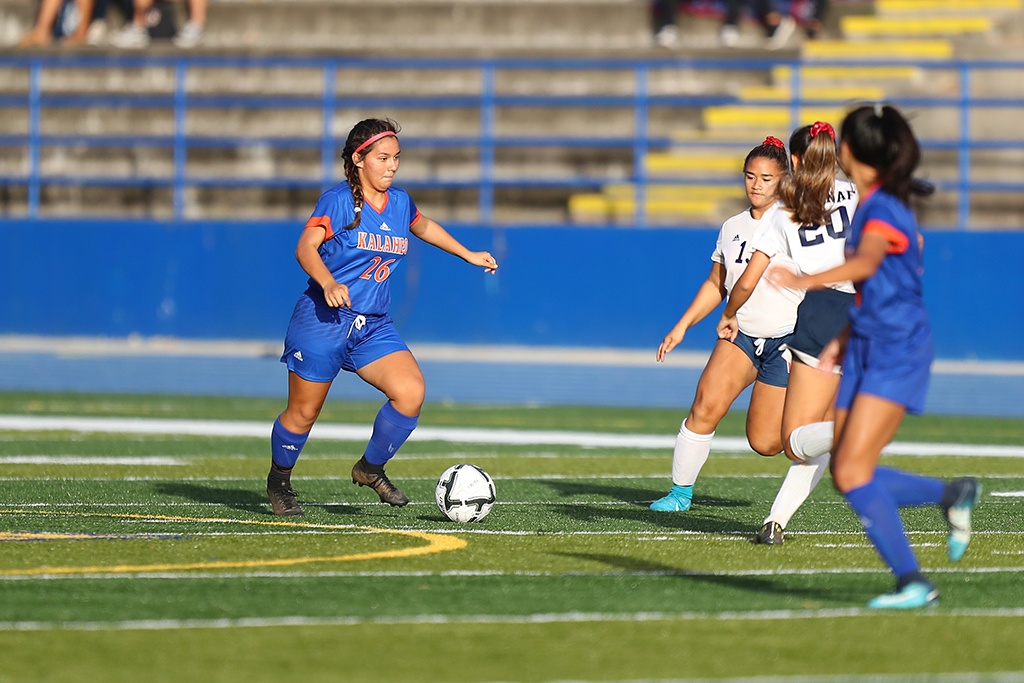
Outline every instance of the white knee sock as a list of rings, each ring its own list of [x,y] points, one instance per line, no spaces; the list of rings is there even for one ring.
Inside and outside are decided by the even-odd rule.
[[[827,451],[822,455],[800,462],[792,463],[772,505],[769,515],[764,522],[774,521],[785,528],[793,515],[808,497],[815,487],[819,483],[828,467],[830,455]]]
[[[791,433],[790,440],[791,449],[796,457],[805,461],[815,458],[831,451],[834,437],[834,422],[830,421],[809,424],[798,427]]]
[[[673,455],[672,472],[672,480],[675,485],[690,486],[694,484],[699,473],[709,456],[714,432],[704,435],[695,433],[687,429],[684,422],[677,437]]]

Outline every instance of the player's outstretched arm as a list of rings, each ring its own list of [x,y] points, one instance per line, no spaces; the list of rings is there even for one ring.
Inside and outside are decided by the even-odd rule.
[[[468,263],[484,268],[487,273],[495,273],[498,267],[496,260],[488,251],[470,251],[449,233],[443,226],[421,214],[419,219],[410,227],[410,231],[417,237],[426,242],[462,259]]]
[[[822,289],[830,285],[847,280],[857,283],[862,282],[875,274],[888,252],[889,244],[885,238],[876,234],[864,234],[856,253],[843,264],[831,269],[817,274],[800,276],[782,267],[772,268],[768,274],[769,281],[780,286],[796,289]]]
[[[659,362],[663,362],[666,355],[678,345],[683,339],[687,330],[711,313],[725,298],[724,280],[725,270],[723,265],[719,263],[714,263],[708,277],[701,285],[689,306],[680,319],[664,338],[657,351],[655,359]]]

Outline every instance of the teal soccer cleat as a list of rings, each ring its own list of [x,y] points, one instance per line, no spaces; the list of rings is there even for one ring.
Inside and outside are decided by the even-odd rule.
[[[665,512],[684,512],[690,509],[692,502],[692,495],[693,485],[687,486],[673,485],[669,493],[664,497],[654,501],[649,506],[651,510]]]
[[[869,602],[867,606],[872,609],[912,609],[937,605],[939,598],[939,593],[928,581],[914,581],[909,583],[902,588],[876,597]]]
[[[949,530],[947,541],[948,556],[951,562],[958,562],[965,553],[971,539],[972,531],[971,520],[973,509],[980,500],[982,488],[976,479],[967,477],[955,480],[948,484],[946,499],[952,502],[942,505]]]

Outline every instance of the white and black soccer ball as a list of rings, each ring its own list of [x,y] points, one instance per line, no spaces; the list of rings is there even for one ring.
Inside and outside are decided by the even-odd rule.
[[[456,522],[478,522],[489,514],[496,500],[495,484],[490,476],[480,467],[469,464],[458,464],[446,469],[439,478],[435,491],[435,500],[440,511],[450,520]]]

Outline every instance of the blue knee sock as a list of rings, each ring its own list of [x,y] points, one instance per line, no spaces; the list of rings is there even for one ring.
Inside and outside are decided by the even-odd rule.
[[[876,478],[869,483],[845,493],[844,496],[860,519],[867,535],[883,560],[897,577],[919,571],[919,566],[904,530],[897,506],[885,488]]]
[[[375,419],[371,436],[364,453],[365,460],[374,465],[383,465],[394,456],[397,451],[407,439],[417,425],[418,417],[411,417],[401,413],[388,401],[382,406]]]
[[[879,467],[875,473],[874,480],[883,486],[894,501],[898,507],[917,506],[930,504],[935,505],[939,503],[945,489],[945,483],[940,480],[907,473],[896,469]]]
[[[282,426],[279,417],[274,423],[271,436],[272,461],[279,467],[285,469],[291,469],[295,464],[310,433],[298,434],[291,432]]]

